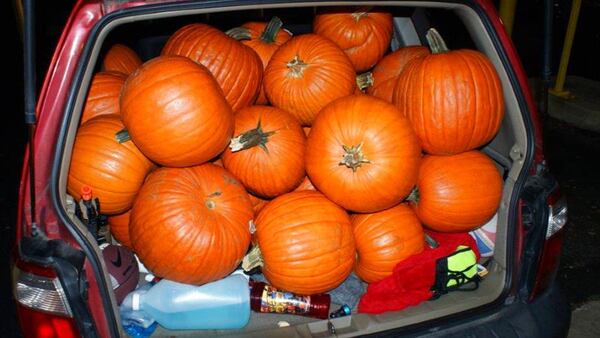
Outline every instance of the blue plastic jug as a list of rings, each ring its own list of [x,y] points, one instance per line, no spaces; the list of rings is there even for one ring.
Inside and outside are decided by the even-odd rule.
[[[142,311],[150,315],[162,326],[169,329],[229,329],[242,328],[248,323],[250,315],[250,294],[247,276],[239,274],[234,274],[221,280],[199,286],[183,284],[163,279],[147,291],[139,293],[135,292],[127,296],[125,302],[130,303],[132,311]]]

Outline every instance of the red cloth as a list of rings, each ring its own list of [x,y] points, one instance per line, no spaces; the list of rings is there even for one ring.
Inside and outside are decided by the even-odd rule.
[[[419,254],[412,256],[397,264],[392,275],[378,282],[372,283],[368,286],[367,292],[361,297],[358,307],[359,313],[371,313],[376,314],[384,312],[401,310],[407,307],[416,305],[423,301],[431,298],[433,294],[430,289],[434,284],[437,259],[451,254],[461,245],[469,246],[475,253],[478,260],[480,256],[476,243],[468,233],[440,233],[427,231],[427,233],[439,243],[439,247],[431,250],[427,245],[424,251]]]

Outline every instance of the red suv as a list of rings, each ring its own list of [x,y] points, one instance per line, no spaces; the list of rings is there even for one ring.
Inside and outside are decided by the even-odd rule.
[[[230,335],[253,337],[308,337],[377,335],[382,336],[537,336],[544,337],[566,335],[570,319],[570,310],[557,285],[555,277],[564,234],[567,209],[554,178],[548,173],[543,153],[540,122],[521,63],[491,1],[479,0],[435,0],[426,2],[412,1],[376,1],[394,15],[394,30],[391,48],[424,44],[426,31],[432,26],[443,32],[450,47],[476,49],[485,54],[497,69],[504,91],[505,115],[498,135],[482,149],[504,174],[504,189],[499,209],[494,253],[487,266],[489,273],[478,289],[471,292],[455,292],[404,310],[377,315],[357,314],[328,321],[306,318],[289,322],[291,326],[279,327],[273,319],[253,319],[244,329],[235,331],[172,331],[162,328],[155,332],[156,336],[207,336]],[[25,336],[53,336],[115,337],[124,336],[116,300],[102,255],[95,238],[75,216],[73,197],[68,195],[66,188],[72,148],[92,76],[100,67],[100,61],[108,46],[115,41],[124,41],[135,49],[144,60],[157,56],[167,38],[178,28],[190,22],[205,22],[220,28],[234,27],[252,19],[266,20],[275,15],[283,19],[287,29],[296,34],[310,31],[314,11],[320,6],[371,5],[368,1],[246,1],[226,0],[194,1],[172,0],[80,0],[74,7],[54,53],[37,104],[37,125],[33,139],[35,184],[30,186],[29,160],[25,161],[22,174],[16,231],[16,245],[13,251],[13,286],[21,328]],[[35,197],[35,206],[31,209],[32,191]]]

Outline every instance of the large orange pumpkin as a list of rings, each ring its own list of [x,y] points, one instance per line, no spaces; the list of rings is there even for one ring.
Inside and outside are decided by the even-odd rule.
[[[423,250],[425,241],[422,227],[416,215],[408,205],[404,203],[380,212],[369,214],[356,214],[351,217],[357,254],[355,269],[356,274],[367,283],[376,282],[392,274],[396,264],[411,256],[419,253]]]
[[[127,77],[123,74],[118,72],[100,72],[95,74],[92,80],[81,119],[81,124],[96,116],[100,115],[119,114],[119,100],[122,89]]]
[[[277,108],[266,106],[252,106],[244,108],[237,112],[235,119],[235,132],[228,148],[222,155],[222,160],[225,167],[233,174],[253,193],[266,198],[270,198],[291,191],[299,185],[305,175],[304,164],[304,159],[306,138],[300,125],[296,119],[286,112]]]
[[[129,227],[130,217],[131,211],[130,210],[122,214],[113,216],[108,218],[109,229],[114,238],[120,243],[128,248],[132,249],[129,233]]]
[[[317,34],[325,37],[336,43],[348,56],[357,72],[362,72],[371,68],[381,59],[388,48],[391,40],[392,32],[392,15],[389,13],[362,7],[354,10],[339,10],[337,9],[316,15],[313,24],[313,31]]]
[[[309,126],[322,108],[335,99],[352,94],[356,86],[354,70],[350,61],[344,53],[333,43],[329,40],[314,34],[307,34],[294,37],[279,48],[272,57],[265,71],[264,78],[264,85],[267,96],[271,104],[289,112],[301,121],[302,125]]]
[[[273,17],[270,22],[248,22],[239,27],[234,28],[226,32],[226,34],[240,41],[251,48],[257,53],[261,60],[263,65],[263,69],[266,67],[275,51],[284,43],[288,41],[293,36],[287,30],[281,29],[283,22],[277,17]],[[263,105],[268,103],[264,90],[264,85],[262,85],[258,96],[255,103]]]
[[[380,99],[365,95],[353,95],[334,101],[323,109],[313,124],[307,143],[306,160],[306,169],[309,177],[315,187],[333,201],[347,209],[358,212],[374,212],[391,207],[401,202],[410,192],[416,182],[421,154],[417,139],[411,128],[410,123],[394,106]]]
[[[250,241],[249,222],[253,217],[252,205],[244,188],[231,174],[221,167],[208,163],[203,165],[187,168],[160,168],[150,175],[140,191],[132,209],[130,225],[130,238],[136,253],[145,266],[158,276],[183,283],[192,284],[202,284],[221,279],[231,273],[240,262],[248,248]]]
[[[455,154],[474,149],[488,143],[498,131],[504,114],[504,104],[501,83],[493,65],[482,53],[472,50],[448,51],[437,32],[431,29],[427,35],[433,54],[411,61],[402,73],[394,90],[393,101],[406,116],[410,119],[414,129],[420,139],[423,149],[430,154],[445,155]]]
[[[75,141],[71,159],[67,187],[69,193],[78,200],[80,198],[81,190],[86,185],[92,188],[92,194],[100,200],[101,212],[109,215],[122,213],[131,208],[136,194],[140,188],[148,172],[153,168],[153,164],[143,155],[132,141],[121,143],[117,141],[116,134],[124,127],[118,115],[102,115],[89,120],[79,128]]]
[[[196,165],[210,160],[225,149],[233,132],[234,120],[232,112],[215,80],[206,68],[184,57],[158,57],[146,63],[127,79],[121,99],[121,112],[123,120],[131,138],[144,154],[154,161],[166,166],[181,167]]]
[[[394,88],[397,82],[399,76],[407,63],[416,58],[423,57],[430,54],[428,48],[421,46],[410,46],[408,47],[401,48],[387,55],[379,61],[373,70],[370,74],[370,83],[365,84],[367,93],[385,100],[391,103],[393,99]]]
[[[265,276],[272,285],[280,289],[307,295],[325,292],[333,289],[343,282],[352,270],[355,258],[355,250],[350,220],[345,211],[318,192],[312,191],[291,192],[278,197],[263,208],[256,219],[256,235],[264,262],[262,270]]]
[[[259,57],[251,48],[244,45],[220,31],[205,24],[190,24],[176,31],[167,42],[162,51],[162,55],[176,55],[185,56],[207,67],[222,88],[226,98],[234,112],[243,107],[253,104],[261,88],[263,69],[262,63]]]
[[[502,193],[502,179],[493,162],[485,155],[478,151],[471,151],[450,156],[425,156],[420,167],[416,194],[411,195],[411,199],[416,200],[415,209],[417,215],[424,225],[434,230],[442,232],[467,232],[479,227],[491,219],[498,209]]]
[[[103,66],[104,70],[109,71],[113,71],[120,72],[124,74],[128,75],[134,72],[138,67],[142,65],[142,61],[139,57],[133,50],[126,46],[121,44],[114,44],[108,51],[105,56],[103,60]]]

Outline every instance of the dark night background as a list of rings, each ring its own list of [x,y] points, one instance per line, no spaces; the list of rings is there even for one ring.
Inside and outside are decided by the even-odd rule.
[[[569,224],[558,277],[573,308],[588,300],[598,300],[600,293],[600,285],[597,281],[600,276],[600,253],[596,241],[600,235],[600,202],[598,197],[600,165],[598,158],[600,151],[600,134],[582,130],[549,117],[543,117],[545,150],[551,171],[558,177],[563,193],[567,196],[569,208]],[[13,241],[18,187],[26,138],[26,131],[23,121],[23,91],[21,42],[13,7],[7,6],[3,12],[9,29],[5,34],[10,45],[3,48],[8,51],[4,74],[5,83],[3,92],[5,103],[1,113],[0,132],[0,277],[0,309],[4,309],[0,326],[0,337],[14,336],[18,326],[13,308],[8,255]],[[571,56],[568,73],[600,82],[600,1],[584,0]],[[541,73],[543,12],[541,0],[522,0],[518,2],[512,37],[529,77],[539,77]],[[42,83],[48,63],[74,0],[64,1],[37,1],[37,17],[38,88]],[[571,5],[570,0],[554,0],[554,41],[552,73],[556,74]]]

